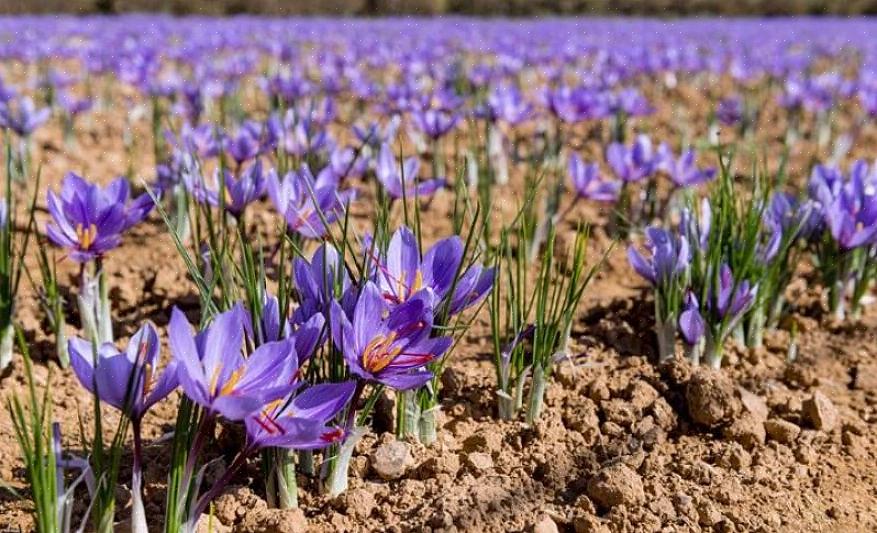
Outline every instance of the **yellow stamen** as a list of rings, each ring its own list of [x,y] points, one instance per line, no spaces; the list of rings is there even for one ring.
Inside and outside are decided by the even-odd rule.
[[[146,397],[152,390],[154,385],[153,380],[153,369],[151,364],[147,363],[144,366],[144,372],[142,392],[143,397]]]
[[[234,389],[243,376],[245,372],[245,367],[243,366],[233,372],[228,381],[224,384],[219,393],[220,396],[227,395],[233,392]]]
[[[77,224],[75,230],[80,247],[84,250],[88,250],[95,242],[97,235],[97,226],[93,223],[88,226],[87,230],[82,224]]]
[[[385,368],[401,353],[402,346],[392,347],[396,337],[396,332],[392,332],[387,336],[379,335],[370,341],[363,351],[362,358],[363,367],[370,372],[375,373],[379,372]]]

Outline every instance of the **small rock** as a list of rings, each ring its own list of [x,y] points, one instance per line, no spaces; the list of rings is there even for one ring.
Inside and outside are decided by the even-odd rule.
[[[542,515],[535,523],[532,528],[533,533],[558,533],[558,528],[554,521],[547,515]]]
[[[489,454],[481,452],[471,452],[466,457],[466,462],[473,471],[479,472],[491,469],[494,466],[492,457]]]
[[[766,402],[762,397],[751,392],[741,387],[738,387],[738,391],[742,405],[745,411],[749,412],[758,419],[763,421],[767,419],[769,415],[769,409]]]
[[[590,479],[587,485],[587,494],[595,503],[604,508],[610,508],[616,505],[625,504],[637,504],[645,501],[645,495],[641,477],[634,471],[622,463],[618,463],[603,469],[597,475]]]
[[[740,401],[736,396],[733,384],[726,375],[718,371],[706,369],[700,369],[692,377],[687,384],[685,394],[690,416],[694,421],[707,426],[711,426],[730,421],[739,410]]]
[[[403,476],[414,463],[413,457],[411,453],[410,447],[407,443],[394,440],[380,445],[371,455],[371,464],[372,468],[382,479],[389,480],[397,479]]]
[[[764,422],[764,426],[767,434],[772,439],[783,444],[790,445],[796,440],[801,431],[800,427],[793,423],[782,419],[770,419]]]
[[[375,508],[376,504],[374,494],[364,489],[361,488],[347,491],[343,496],[344,500],[344,504],[347,514],[358,519],[364,519],[369,517]]]
[[[766,433],[764,423],[751,414],[748,413],[739,417],[729,426],[725,428],[724,433],[725,437],[739,443],[748,449],[764,444],[766,437]]]
[[[721,513],[709,500],[703,500],[697,504],[698,524],[707,527],[714,527],[724,519]]]
[[[815,428],[827,432],[833,431],[838,422],[838,413],[836,408],[829,398],[819,391],[817,391],[803,403],[803,414],[806,420]]]
[[[576,516],[573,520],[573,529],[575,533],[608,533],[610,530],[608,526],[601,522],[599,518],[591,514],[580,516]]]
[[[687,382],[691,379],[695,369],[687,359],[680,359],[676,358],[661,365],[660,370],[663,376],[671,383],[675,385],[681,385]]]
[[[798,364],[793,364],[786,367],[784,374],[784,379],[789,385],[804,388],[811,387],[816,384],[818,377],[814,369]]]

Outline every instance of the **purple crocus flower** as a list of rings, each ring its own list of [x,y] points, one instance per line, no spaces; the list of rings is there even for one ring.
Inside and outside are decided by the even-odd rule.
[[[357,154],[351,147],[343,148],[338,147],[331,151],[329,158],[329,166],[337,179],[354,178],[364,176],[368,165],[368,159],[361,153]]]
[[[262,125],[253,121],[245,122],[233,135],[226,136],[223,140],[223,147],[227,154],[239,165],[247,161],[255,158],[261,153],[262,147],[260,140],[262,133]]]
[[[824,214],[826,223],[832,236],[844,250],[848,250],[871,244],[877,243],[877,179],[868,179],[860,173],[853,173],[849,181],[845,183],[833,201],[825,207]]]
[[[384,258],[378,261],[375,282],[385,299],[394,305],[406,301],[423,288],[429,288],[439,301],[446,296],[452,285],[463,258],[463,242],[456,236],[441,240],[428,250],[421,261],[417,238],[409,228],[402,226],[394,233]]]
[[[687,238],[689,242],[697,246],[702,250],[706,250],[708,245],[712,222],[712,212],[710,203],[708,198],[704,197],[701,201],[700,211],[699,214],[686,207],[681,211],[679,228],[683,235]]]
[[[65,91],[58,94],[57,99],[58,102],[68,116],[74,117],[91,109],[93,105],[93,101],[89,98],[77,98],[68,92]]]
[[[663,161],[663,165],[671,179],[677,187],[687,187],[701,184],[712,180],[716,174],[716,168],[710,168],[702,169],[697,167],[696,162],[696,153],[693,149],[689,149],[680,155],[678,159],[672,157],[672,154],[668,154]]]
[[[241,173],[240,177],[236,178],[231,172],[226,170],[224,186],[225,196],[224,206],[227,211],[238,219],[249,204],[258,200],[264,195],[266,187],[266,181],[261,162],[258,160]],[[214,205],[218,205],[217,191],[212,191],[213,199],[210,203]]]
[[[650,138],[645,135],[638,135],[632,145],[628,147],[620,143],[614,142],[607,148],[606,157],[608,163],[619,179],[629,183],[639,181],[652,175],[659,167],[661,160],[655,152]]]
[[[336,347],[341,350],[352,373],[367,381],[377,382],[398,390],[406,390],[420,387],[432,378],[432,372],[423,369],[427,364],[442,356],[453,342],[450,337],[429,338],[433,325],[433,293],[427,289],[421,290],[403,303],[394,306],[387,302],[377,285],[367,281],[361,292],[350,320],[338,303],[333,301],[331,316],[331,331]]]
[[[462,265],[464,249],[464,244],[457,235],[437,241],[421,258],[416,237],[410,229],[403,226],[394,233],[384,258],[378,262],[375,278],[375,282],[386,300],[393,305],[404,302],[425,288],[431,291],[438,302],[443,302],[449,297],[450,306],[448,310],[451,315],[458,313],[480,301],[489,291],[492,286],[494,277],[492,268],[485,269],[479,264],[472,265],[455,280]]]
[[[447,110],[430,108],[423,110],[418,109],[413,111],[412,116],[414,120],[414,124],[425,134],[429,137],[434,140],[441,138],[453,129],[457,124],[459,120],[459,116]]]
[[[720,123],[726,126],[732,126],[739,123],[742,120],[744,111],[743,102],[740,97],[735,96],[722,99],[719,102],[716,109],[716,117]]]
[[[37,109],[31,97],[23,97],[17,101],[11,101],[4,103],[0,103],[0,127],[13,130],[21,137],[28,137],[39,127],[49,120],[51,111],[48,107]]]
[[[292,324],[300,324],[305,322],[315,315],[322,313],[328,314],[336,289],[342,294],[342,307],[349,313],[353,308],[355,296],[349,275],[338,253],[333,246],[323,243],[314,253],[309,262],[299,256],[293,260],[293,274],[297,290],[299,294],[299,306],[292,314]]]
[[[327,225],[337,220],[344,211],[348,203],[355,198],[355,190],[339,191],[336,177],[328,166],[315,179],[306,164],[299,172],[289,172],[281,179],[273,169],[268,174],[266,187],[268,195],[277,210],[284,218],[290,231],[295,231],[304,237],[314,239],[322,237],[328,230]]]
[[[692,291],[687,291],[683,306],[683,310],[679,316],[679,330],[686,343],[691,346],[696,345],[704,336],[706,328],[704,320],[700,313],[698,301]]]
[[[651,253],[651,259],[646,259],[632,246],[628,247],[628,259],[634,270],[654,286],[659,287],[666,285],[670,280],[684,274],[691,260],[688,241],[685,237],[676,235],[668,230],[656,227],[648,227],[646,231],[647,240],[646,246]]]
[[[574,153],[569,158],[568,171],[573,187],[578,197],[603,202],[616,202],[621,188],[621,183],[617,181],[609,181],[602,179],[599,167],[596,163],[584,163],[578,155]]]
[[[445,180],[441,178],[430,179],[417,182],[417,176],[420,164],[419,159],[415,157],[408,157],[400,167],[389,145],[385,142],[381,147],[376,164],[376,175],[389,196],[394,199],[400,199],[404,196],[408,197],[421,196],[428,196],[445,185]]]
[[[492,87],[487,97],[484,112],[485,117],[492,122],[502,121],[512,126],[516,126],[529,118],[533,112],[532,106],[524,99],[520,91],[516,86],[508,84],[503,84]]]
[[[743,280],[736,284],[731,269],[727,264],[723,264],[719,273],[718,286],[715,296],[715,309],[719,316],[724,318],[729,317],[733,321],[738,318],[749,309],[754,302],[757,291],[757,286],[752,286],[748,280]]]
[[[346,433],[344,427],[327,425],[349,402],[355,392],[355,381],[349,381],[340,383],[324,383],[311,386],[300,393],[290,395],[286,398],[273,402],[257,413],[246,418],[245,423],[248,439],[248,446],[253,448],[276,447],[303,450],[321,449],[333,443],[343,441]]]
[[[298,359],[293,341],[288,339],[262,344],[246,357],[244,352],[246,344],[252,337],[250,317],[241,305],[237,305],[230,310],[215,316],[210,325],[195,335],[182,312],[174,308],[168,330],[171,351],[178,364],[179,381],[187,397],[213,414],[220,414],[230,420],[241,420],[264,409],[268,404],[286,396],[294,389],[294,376],[298,369]]]
[[[71,366],[81,384],[102,401],[123,412],[133,421],[139,421],[150,407],[169,395],[178,385],[177,362],[173,359],[159,375],[157,369],[159,361],[160,344],[158,335],[153,325],[147,321],[131,338],[125,352],[121,352],[110,342],[97,347],[96,354],[92,342],[76,337],[68,341]]]
[[[57,245],[67,249],[71,258],[78,262],[86,262],[101,256],[121,243],[121,236],[123,232],[145,219],[154,206],[152,199],[146,192],[129,202],[129,185],[125,178],[118,178],[104,188],[86,181],[76,174],[68,173],[62,183],[60,196],[50,190],[47,194],[47,206],[53,220],[45,226],[48,238]]]

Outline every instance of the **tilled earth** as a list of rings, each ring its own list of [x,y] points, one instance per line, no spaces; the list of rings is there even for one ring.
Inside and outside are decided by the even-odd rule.
[[[587,292],[574,328],[572,354],[557,367],[541,421],[531,428],[521,422],[499,422],[495,416],[495,382],[485,311],[458,347],[443,380],[442,429],[433,448],[398,442],[392,437],[392,397],[379,402],[372,432],[359,443],[352,464],[350,490],[334,501],[320,495],[316,478],[300,475],[300,510],[268,509],[257,464],[252,464],[215,503],[211,525],[215,531],[453,531],[573,531],[874,531],[877,527],[875,408],[877,401],[877,316],[871,308],[853,325],[833,325],[822,308],[819,288],[804,266],[789,291],[794,313],[783,327],[797,323],[798,358],[787,363],[789,335],[785,328],[769,334],[761,350],[730,346],[722,372],[693,367],[680,360],[661,366],[655,364],[652,305],[647,289],[628,266],[620,245]],[[153,320],[163,333],[173,304],[185,309],[194,321],[199,304],[171,241],[157,215],[128,234],[122,246],[107,257],[118,337],[130,336],[144,319]],[[123,120],[111,112],[99,112],[81,126],[78,147],[65,146],[57,129],[49,128],[36,137],[36,155],[43,163],[44,183],[56,187],[65,171],[73,170],[100,181],[124,172],[129,164],[120,140]],[[91,400],[72,375],[52,363],[53,340],[44,333],[32,288],[26,286],[19,315],[36,360],[37,381],[51,384],[54,418],[62,424],[67,449],[80,449],[79,422],[89,428]],[[158,405],[145,419],[147,515],[156,531],[162,526],[166,472],[176,400]],[[0,416],[0,480],[19,493],[0,492],[0,528],[32,530],[31,508],[10,420],[7,414]],[[444,191],[432,202],[424,233],[434,239],[449,232],[450,191]],[[210,453],[215,461],[208,478],[231,456],[240,437],[232,428],[222,428]],[[254,226],[269,239],[277,218],[264,203],[253,212]],[[0,381],[4,394],[20,393],[25,379],[20,361]],[[496,217],[508,217],[520,199],[514,187],[499,194]],[[64,260],[58,264],[71,303],[76,290],[75,266]],[[150,146],[135,152],[132,167],[151,177]],[[124,530],[129,496],[125,485],[119,486],[119,530]],[[600,224],[606,214],[582,205],[572,215]],[[591,245],[593,259],[611,243],[598,227]],[[789,167],[800,174],[808,166],[810,154],[803,148]],[[674,119],[667,112],[652,119],[658,138]],[[585,152],[599,153],[599,144],[591,140],[572,143]],[[368,199],[354,213],[360,224],[368,224]],[[852,150],[855,155],[874,134],[867,130]],[[71,304],[68,333],[75,334],[78,320]],[[697,111],[697,94],[681,96]],[[117,420],[116,413],[106,410],[107,421]],[[124,470],[119,479],[126,485],[130,473]],[[84,513],[84,496],[74,513]]]

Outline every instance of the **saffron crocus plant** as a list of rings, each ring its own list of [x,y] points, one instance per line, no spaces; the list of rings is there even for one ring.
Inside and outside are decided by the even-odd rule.
[[[684,236],[675,235],[672,231],[656,227],[651,227],[646,230],[646,247],[650,253],[650,257],[646,258],[633,246],[628,247],[628,260],[636,272],[652,285],[654,291],[655,319],[655,330],[658,342],[659,361],[671,360],[675,353],[675,333],[685,288],[688,286],[689,274],[688,269],[691,259],[688,239]]]
[[[143,417],[152,406],[166,397],[178,386],[176,360],[171,361],[162,372],[158,372],[160,346],[157,332],[151,323],[145,323],[131,338],[125,351],[120,353],[110,342],[97,347],[89,341],[79,338],[72,338],[69,343],[71,365],[81,384],[101,401],[119,410],[130,420],[133,434],[133,456],[131,489],[132,493],[131,530],[136,533],[148,532],[142,497],[142,451],[141,422]]]
[[[68,173],[62,183],[60,194],[49,190],[47,194],[47,206],[52,219],[46,226],[46,234],[53,243],[65,249],[72,260],[83,265],[79,303],[83,323],[89,338],[100,344],[113,341],[111,317],[106,279],[103,266],[103,258],[106,253],[120,245],[123,233],[146,218],[154,205],[152,198],[145,193],[131,200],[128,182],[125,178],[117,178],[104,188],[88,182],[76,174]]]
[[[402,226],[393,235],[384,256],[376,261],[374,280],[385,300],[392,306],[406,302],[425,288],[435,298],[435,328],[441,331],[452,329],[451,321],[466,309],[480,303],[492,288],[494,276],[493,269],[474,263],[467,266],[464,262],[467,246],[457,235],[440,240],[423,254],[417,236],[407,226]],[[419,389],[414,395],[404,394],[398,397],[397,434],[402,435],[412,434],[428,445],[435,441],[440,379],[446,360],[442,358],[431,363],[429,369],[433,374],[426,386]]]
[[[586,288],[603,261],[588,267],[586,263],[588,232],[583,227],[577,230],[575,242],[565,262],[554,261],[555,231],[553,225],[548,232],[547,251],[542,257],[534,286],[530,287],[527,277],[527,263],[520,249],[513,251],[507,229],[501,234],[500,253],[496,259],[496,284],[504,290],[495,290],[490,297],[491,326],[498,386],[498,414],[501,419],[512,420],[524,406],[524,393],[529,377],[529,391],[526,406],[526,421],[532,423],[541,416],[545,392],[556,364],[569,357],[569,343],[576,310]],[[522,228],[512,230],[520,243],[524,238]]]
[[[845,320],[848,307],[857,318],[861,311],[861,300],[877,274],[877,175],[864,161],[857,161],[850,169],[849,176],[845,178],[839,170],[818,165],[812,173],[809,187],[811,199],[815,201],[822,222],[814,239],[815,262],[825,285],[828,289],[830,310],[837,320]]]
[[[168,329],[172,354],[177,361],[179,381],[186,396],[204,411],[192,438],[181,486],[188,488],[195,478],[197,460],[212,433],[217,417],[243,422],[247,430],[247,441],[223,475],[202,495],[190,504],[186,529],[191,529],[212,499],[217,496],[238,470],[259,450],[266,446],[296,449],[319,449],[344,439],[345,429],[326,426],[349,401],[353,390],[351,384],[337,383],[322,388],[302,390],[300,359],[294,338],[265,342],[253,349],[254,340],[249,313],[239,303],[231,309],[216,315],[207,327],[195,335],[180,310],[174,309]],[[184,510],[187,490],[182,490],[180,502],[169,502]],[[181,516],[185,513],[172,513],[171,516]]]

